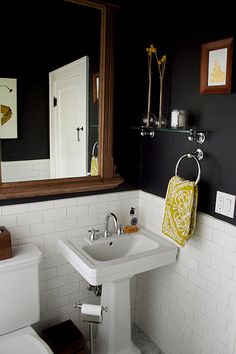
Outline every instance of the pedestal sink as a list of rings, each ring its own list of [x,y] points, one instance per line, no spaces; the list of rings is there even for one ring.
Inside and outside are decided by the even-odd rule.
[[[151,232],[144,229],[142,229],[136,233],[110,237],[106,238],[101,237],[97,240],[93,241],[89,240],[88,237],[75,239],[68,241],[61,240],[58,242],[59,250],[78,272],[92,285],[102,285],[101,305],[108,307],[108,311],[104,314],[102,323],[98,327],[98,334],[95,343],[95,354],[138,354],[142,352],[132,343],[131,336],[130,297],[130,279],[133,275],[160,267],[175,262],[178,248],[174,244]]]

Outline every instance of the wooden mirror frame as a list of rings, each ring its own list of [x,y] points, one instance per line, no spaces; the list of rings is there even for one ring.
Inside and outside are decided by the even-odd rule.
[[[112,153],[113,133],[113,79],[114,75],[113,50],[113,26],[112,19],[117,6],[104,3],[98,0],[63,0],[65,1],[75,3],[89,7],[95,8],[101,11],[101,31],[100,54],[99,83],[99,131],[98,135],[99,147],[99,176],[94,176],[73,178],[53,179],[30,181],[0,183],[0,200],[4,200],[42,196],[58,195],[63,194],[84,192],[111,189],[117,187],[124,180],[120,177],[115,175],[114,170],[114,166]]]

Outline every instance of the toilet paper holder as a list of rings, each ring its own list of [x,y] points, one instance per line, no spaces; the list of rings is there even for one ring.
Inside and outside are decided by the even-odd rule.
[[[103,321],[103,314],[104,310],[106,312],[108,311],[108,307],[101,306],[89,304],[85,304],[75,303],[74,306],[74,308],[79,308],[81,312],[81,314],[84,309],[85,311],[83,314],[91,315],[96,316],[102,317],[100,321],[88,320],[84,320],[86,319],[82,318],[82,321],[88,323],[89,325],[89,334],[90,350],[90,354],[94,354],[94,345],[93,340],[94,342],[93,335],[93,324],[101,324]],[[99,309],[99,312],[95,312],[98,311]],[[86,311],[87,309],[87,313]]]
[[[103,321],[103,311],[108,312],[108,307],[106,306],[101,306],[101,315],[97,315],[101,317],[101,320],[99,321],[90,320],[86,320],[83,318],[82,317],[82,321],[86,323],[101,324]],[[83,304],[77,303],[76,303],[74,304],[74,308],[79,308],[81,311]],[[88,314],[86,315],[91,315],[95,316],[92,314]]]

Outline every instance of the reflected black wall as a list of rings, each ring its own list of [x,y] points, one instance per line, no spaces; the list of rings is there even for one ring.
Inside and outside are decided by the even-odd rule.
[[[18,139],[10,139],[2,140],[2,160],[5,161],[49,158],[49,73],[54,70],[85,55],[89,56],[91,75],[99,70],[100,36],[100,11],[75,4],[57,0],[29,2],[24,0],[14,4],[6,0],[1,3],[1,13],[15,13],[14,20],[9,22],[9,17],[2,15],[2,26],[4,30],[4,41],[5,52],[1,54],[0,77],[8,77],[17,78]],[[91,100],[90,105],[92,123],[97,117],[97,109]],[[94,136],[92,136],[90,145],[93,144]]]

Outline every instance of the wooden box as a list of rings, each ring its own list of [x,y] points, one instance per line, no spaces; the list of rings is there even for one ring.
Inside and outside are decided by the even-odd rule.
[[[0,260],[9,259],[7,258],[12,258],[12,254],[11,239],[11,235],[9,231],[3,226],[0,226]]]
[[[86,354],[86,342],[84,336],[76,326],[70,319],[61,323],[45,329],[42,332],[42,336],[43,340],[47,343],[54,353],[55,354]]]

